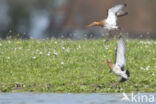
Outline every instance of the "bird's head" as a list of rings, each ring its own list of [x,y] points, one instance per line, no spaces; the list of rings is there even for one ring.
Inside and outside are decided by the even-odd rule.
[[[111,63],[113,62],[109,59],[107,59],[107,63]]]
[[[110,70],[109,72],[111,73],[112,71],[113,65],[111,60],[109,59],[107,59],[107,62],[109,66]]]

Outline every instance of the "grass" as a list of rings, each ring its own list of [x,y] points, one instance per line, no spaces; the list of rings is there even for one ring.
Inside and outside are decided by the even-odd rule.
[[[131,75],[129,80],[116,86],[114,86],[118,79],[113,73],[109,73],[109,68],[107,64],[103,65],[101,63],[109,58],[110,59],[115,60],[115,51],[117,40],[110,40],[106,45],[103,40],[81,40],[77,41],[67,40],[57,40],[53,39],[51,40],[0,40],[0,92],[45,92],[68,93],[82,93],[105,92],[156,92],[156,41],[152,40],[127,40],[127,63],[125,69],[128,69],[130,71]]]

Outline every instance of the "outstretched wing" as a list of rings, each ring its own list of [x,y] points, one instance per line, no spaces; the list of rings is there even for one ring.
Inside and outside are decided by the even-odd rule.
[[[121,67],[122,71],[123,70],[126,63],[126,45],[124,40],[121,36],[118,42],[116,54],[116,63],[115,64]]]
[[[122,11],[122,10],[116,13],[117,17],[119,17],[124,16],[128,14],[128,12]]]
[[[116,5],[108,10],[108,13],[107,20],[105,20],[113,24],[116,24],[117,18],[117,17],[122,16],[126,14],[127,13],[122,11],[122,10],[125,6],[126,8],[126,4],[120,4]]]
[[[119,4],[117,5],[116,5],[108,10],[108,15],[111,13],[117,14],[122,11],[122,9],[126,7],[128,5],[126,4]]]

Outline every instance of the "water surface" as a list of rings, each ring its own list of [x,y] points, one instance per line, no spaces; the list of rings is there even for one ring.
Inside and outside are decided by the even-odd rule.
[[[127,101],[122,101],[123,95],[124,94],[113,94],[101,93],[83,94],[64,94],[46,93],[1,93],[0,96],[0,104],[134,104],[132,103],[137,104],[156,104],[156,93],[150,93],[134,94],[135,96],[135,100],[137,100],[137,102]],[[142,99],[145,101],[143,102],[138,102],[138,101],[139,96],[141,99],[142,95],[144,95],[148,98],[151,98],[149,97],[154,96],[154,102],[146,102],[147,99]],[[125,94],[131,99],[132,94]]]

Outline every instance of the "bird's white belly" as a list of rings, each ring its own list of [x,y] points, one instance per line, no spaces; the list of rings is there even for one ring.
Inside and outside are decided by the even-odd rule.
[[[118,29],[118,26],[115,24],[107,24],[107,22],[104,26],[104,28],[110,30],[114,30]]]
[[[126,71],[122,71],[119,66],[114,66],[114,67],[112,71],[116,74],[115,75],[128,79],[128,77],[125,72]]]
[[[117,22],[116,24],[117,19],[114,15],[113,16],[106,19],[104,26],[105,29],[113,30],[118,29]]]

